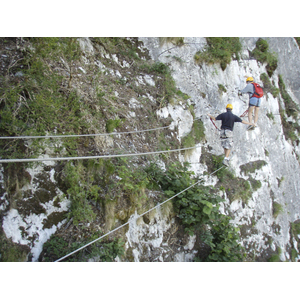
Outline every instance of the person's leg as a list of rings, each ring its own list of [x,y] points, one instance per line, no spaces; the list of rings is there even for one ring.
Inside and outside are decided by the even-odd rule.
[[[259,109],[260,108],[256,106],[255,108],[254,115],[254,121],[255,125],[257,125],[258,117]]]
[[[252,116],[254,108],[254,106],[249,106],[248,111],[248,119],[249,123],[252,123]]]
[[[225,158],[229,158],[230,153],[230,149],[228,149],[224,148],[225,156]]]

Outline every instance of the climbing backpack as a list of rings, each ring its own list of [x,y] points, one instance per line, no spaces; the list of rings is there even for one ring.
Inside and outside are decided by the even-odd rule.
[[[252,84],[253,84],[255,90],[254,91],[254,95],[253,93],[252,97],[261,98],[264,94],[262,87],[258,84],[253,82]]]

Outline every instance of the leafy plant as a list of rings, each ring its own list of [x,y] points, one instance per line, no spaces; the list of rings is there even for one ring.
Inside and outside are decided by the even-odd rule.
[[[161,37],[159,38],[160,44],[161,46],[165,44],[166,43],[171,43],[176,46],[180,46],[184,45],[184,37]]]
[[[281,75],[279,75],[279,79],[278,82],[280,90],[280,93],[284,102],[285,107],[285,111],[284,109],[280,103],[279,104],[280,108],[279,110],[282,123],[283,127],[283,131],[285,136],[287,140],[289,139],[293,142],[297,142],[297,145],[299,142],[299,138],[298,136],[300,132],[300,127],[297,122],[286,121],[288,120],[285,116],[285,112],[289,117],[291,116],[296,121],[300,110],[298,106],[292,99],[288,93],[287,94],[286,88]]]
[[[96,242],[64,259],[63,261],[68,262],[89,261],[87,260],[91,258],[95,258],[99,261],[104,262],[112,262],[118,256],[122,256],[124,253],[124,243],[119,239],[115,239],[110,242]],[[89,238],[81,242],[71,241],[68,242],[62,237],[54,235],[44,244],[42,252],[39,260],[47,262],[51,262],[55,261],[76,250],[94,240],[100,236],[101,232],[99,231],[91,234]]]
[[[2,101],[0,112],[2,117],[2,121],[0,127],[1,134],[5,136],[22,135],[44,135],[55,132],[67,134],[78,133],[88,127],[82,116],[82,103],[76,90],[67,88],[72,79],[73,68],[71,63],[80,58],[81,53],[77,40],[73,38],[33,38],[29,40],[31,46],[24,55],[23,59],[15,68],[22,70],[23,76],[16,81],[9,77],[2,78],[1,82],[0,93]],[[40,154],[46,145],[35,140],[31,146],[31,150],[25,149],[24,142],[20,141],[7,142],[6,140],[0,140],[0,155],[7,158],[16,156],[20,158],[27,156]],[[52,67],[50,61],[53,59],[57,64],[59,59],[67,75],[62,75],[62,72],[58,72]],[[69,140],[63,140],[63,148],[74,149]],[[27,67],[21,69],[21,62],[23,67]],[[73,139],[73,143],[77,141]]]
[[[297,119],[298,114],[300,110],[298,106],[294,103],[291,97],[286,90],[286,88],[283,80],[282,75],[279,75],[278,84],[280,89],[280,93],[284,101],[285,105],[285,110],[288,116],[292,116],[295,119]]]
[[[173,199],[173,205],[178,217],[185,228],[185,231],[192,235],[197,229],[201,234],[202,239],[210,248],[209,256],[204,260],[209,261],[242,261],[243,257],[243,249],[238,243],[239,238],[238,231],[230,222],[230,217],[222,215],[219,211],[219,203],[224,201],[212,188],[200,185],[196,185],[182,193]],[[192,178],[193,172],[188,171],[188,163],[181,164],[177,162],[170,165],[164,172],[153,163],[146,169],[150,179],[150,183],[155,182],[156,186],[161,188],[165,193],[167,197],[171,197],[177,194],[193,184],[200,178]]]
[[[267,63],[266,69],[269,76],[270,77],[272,76],[277,67],[278,63],[278,59],[275,53],[268,52],[269,46],[266,40],[259,38],[256,43],[256,47],[252,52],[252,54],[256,60],[262,63]]]
[[[231,218],[228,216],[222,215],[213,222],[210,222],[209,225],[210,229],[205,232],[204,236],[204,241],[207,245],[211,247],[210,254],[203,260],[209,262],[234,262],[243,261],[244,254],[244,250],[242,246],[238,242],[240,238],[238,233],[240,228],[233,227],[230,223]]]
[[[231,179],[234,179],[235,176],[234,175],[228,168],[223,168],[217,172],[216,175],[219,179],[221,183],[222,183]],[[212,155],[212,159],[213,163],[215,169],[218,169],[222,167],[223,166],[222,162],[224,158],[225,157],[221,156]]]
[[[86,169],[80,161],[75,164],[68,162],[65,167],[65,182],[67,186],[67,193],[68,197],[71,201],[70,211],[69,214],[69,218],[73,218],[73,224],[77,225],[81,222],[88,222],[93,220],[96,216],[88,199],[94,198],[99,190],[99,187],[93,185],[89,182],[89,178],[86,179]]]
[[[193,124],[191,131],[188,135],[182,138],[182,142],[181,142],[183,147],[186,148],[195,146],[195,144],[201,142],[205,137],[205,130],[203,122],[199,119],[194,121]]]
[[[220,63],[222,70],[225,70],[227,65],[230,63],[233,56],[237,59],[239,59],[239,54],[242,48],[241,44],[238,37],[206,37],[207,45],[202,52],[201,50],[195,54],[194,58],[197,64],[208,63],[206,64],[211,64]]]
[[[273,204],[273,217],[276,218],[277,218],[278,215],[283,212],[283,208],[282,205],[274,201]]]
[[[262,73],[260,76],[260,78],[262,81],[264,85],[264,89],[267,93],[269,91],[273,96],[275,98],[279,95],[280,91],[278,88],[273,85],[272,84],[267,74],[266,73]]]
[[[274,116],[272,112],[270,113],[268,113],[266,114],[269,119],[274,121]]]
[[[114,129],[118,128],[120,125],[121,127],[122,121],[121,119],[109,119],[106,124],[106,129],[108,133],[110,133],[114,131]]]
[[[290,224],[290,232],[292,249],[291,252],[291,259],[292,261],[296,261],[296,259],[299,255],[299,251],[298,251],[300,244],[298,235],[299,237],[300,233],[300,225],[299,220],[296,221]],[[295,246],[293,239],[297,240],[296,241],[296,249]]]
[[[219,93],[223,94],[221,93],[226,93],[227,91],[227,90],[222,84],[218,84],[218,87]]]
[[[277,253],[273,254],[268,260],[268,262],[281,262],[280,257],[280,255],[282,252],[281,248],[278,248],[277,251]]]

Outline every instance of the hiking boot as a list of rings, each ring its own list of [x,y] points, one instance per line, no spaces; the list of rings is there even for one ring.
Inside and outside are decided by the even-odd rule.
[[[229,166],[229,160],[228,159],[224,159],[222,163],[224,164],[222,165]]]

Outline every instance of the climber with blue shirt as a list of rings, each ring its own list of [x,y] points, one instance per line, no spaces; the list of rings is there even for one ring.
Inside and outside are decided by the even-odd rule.
[[[220,120],[222,121],[221,129],[220,133],[221,145],[224,149],[225,157],[223,161],[223,165],[229,166],[229,156],[231,149],[233,145],[233,133],[234,123],[236,122],[240,122],[244,124],[251,125],[255,125],[253,124],[243,120],[239,117],[233,114],[232,111],[233,107],[232,104],[228,104],[226,107],[227,112],[221,114],[216,117],[216,118],[209,114],[208,115],[211,119],[215,121]]]
[[[248,115],[248,119],[249,123],[252,123],[252,115],[254,109],[254,125],[249,125],[247,129],[249,130],[250,129],[254,127],[257,127],[258,114],[260,105],[261,103],[261,98],[255,97],[254,96],[255,89],[254,84],[253,86],[254,81],[253,77],[248,77],[246,80],[247,85],[246,86],[244,89],[238,92],[238,95],[243,95],[241,94],[248,93],[249,95],[249,102]]]

